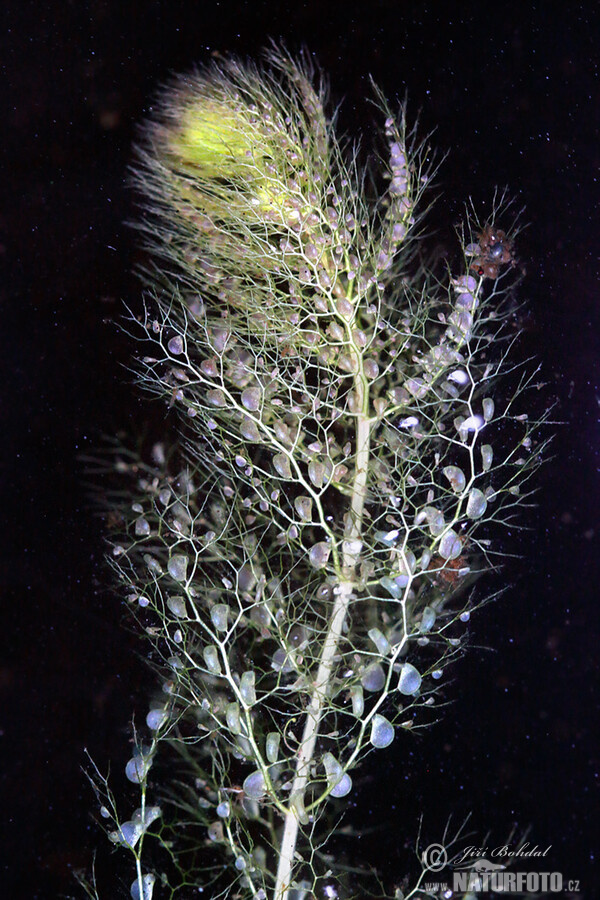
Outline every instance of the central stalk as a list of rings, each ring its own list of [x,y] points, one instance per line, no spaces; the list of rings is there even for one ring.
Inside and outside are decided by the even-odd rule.
[[[361,371],[355,376],[356,409],[360,410],[356,418],[356,452],[354,477],[350,505],[350,525],[342,545],[343,578],[339,580],[334,591],[335,599],[327,633],[324,642],[311,700],[307,711],[303,734],[297,756],[296,771],[290,794],[291,801],[285,816],[280,852],[274,900],[287,900],[293,877],[294,860],[299,828],[299,813],[293,801],[297,797],[302,798],[308,783],[321,721],[328,705],[330,686],[335,667],[335,658],[354,589],[354,575],[360,557],[362,526],[366,491],[370,445],[370,433],[368,383],[362,371],[360,352],[355,349],[355,358]]]

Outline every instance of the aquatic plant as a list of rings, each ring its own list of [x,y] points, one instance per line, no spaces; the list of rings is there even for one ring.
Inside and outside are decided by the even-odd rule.
[[[487,223],[464,222],[455,271],[428,262],[419,228],[428,181],[428,146],[418,144],[402,109],[396,116],[377,93],[383,125],[382,191],[360,167],[358,151],[341,146],[325,113],[325,93],[309,63],[272,50],[264,68],[229,60],[176,79],[164,89],[139,149],[134,179],[145,201],[140,227],[153,260],[143,273],[148,287],[142,316],[131,314],[128,327],[142,348],[138,364],[141,385],[178,415],[175,437],[156,442],[148,460],[117,447],[112,466],[128,483],[126,498],[112,510],[112,560],[125,601],[149,644],[159,687],[125,770],[141,797],[125,817],[107,779],[92,771],[109,839],[129,853],[135,868],[131,897],[192,897],[202,890],[238,898],[293,900],[345,891],[326,843],[349,798],[358,790],[356,773],[367,754],[387,752],[397,736],[435,717],[443,671],[466,642],[466,623],[479,602],[470,589],[477,575],[499,566],[499,527],[515,520],[527,502],[527,481],[540,456],[525,394],[536,376],[514,364],[514,225],[499,222],[506,210],[498,203]],[[505,374],[510,387],[498,392],[496,381]],[[406,896],[422,896],[419,880]]]

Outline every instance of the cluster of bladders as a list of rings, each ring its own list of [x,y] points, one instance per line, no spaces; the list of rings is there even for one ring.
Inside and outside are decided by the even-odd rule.
[[[513,252],[513,242],[502,229],[497,229],[490,225],[486,225],[478,236],[477,243],[469,244],[466,249],[468,255],[473,257],[469,268],[482,278],[497,279],[501,266],[509,264],[515,266],[516,262]]]

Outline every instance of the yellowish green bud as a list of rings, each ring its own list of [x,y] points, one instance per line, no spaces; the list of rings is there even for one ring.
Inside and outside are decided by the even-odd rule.
[[[177,161],[196,170],[195,174],[208,178],[229,177],[245,173],[249,164],[256,163],[256,146],[254,128],[245,112],[234,104],[207,98],[199,97],[182,109],[180,125],[168,133],[167,149]]]

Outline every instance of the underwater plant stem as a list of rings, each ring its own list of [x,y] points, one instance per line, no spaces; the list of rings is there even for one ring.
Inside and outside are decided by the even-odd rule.
[[[368,415],[368,384],[362,372],[355,377],[355,389],[357,398],[356,445],[355,470],[350,506],[350,521],[342,552],[343,574],[334,590],[335,600],[308,709],[303,733],[297,756],[296,771],[290,795],[291,801],[285,817],[279,857],[276,886],[274,896],[275,900],[287,900],[292,882],[294,859],[299,827],[299,812],[293,801],[297,797],[302,798],[307,785],[322,717],[328,705],[331,679],[335,668],[335,658],[354,589],[353,575],[360,557],[362,525],[366,491],[370,445],[370,421]]]

